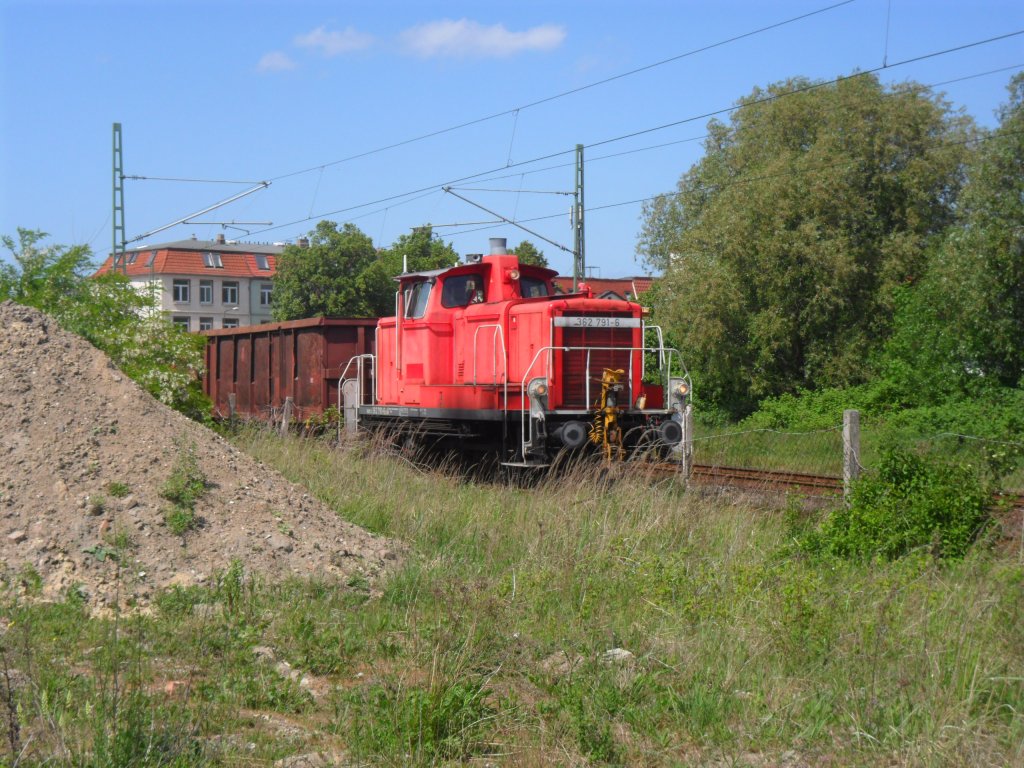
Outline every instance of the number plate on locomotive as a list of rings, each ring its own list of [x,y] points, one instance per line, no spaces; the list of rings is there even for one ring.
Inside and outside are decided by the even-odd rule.
[[[641,318],[597,316],[572,316],[570,317],[554,317],[553,322],[555,327],[613,328],[641,328]]]

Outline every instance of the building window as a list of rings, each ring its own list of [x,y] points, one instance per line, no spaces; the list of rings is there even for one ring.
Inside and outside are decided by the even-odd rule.
[[[268,256],[263,254],[256,254],[255,257],[258,270],[268,271],[270,270]]]
[[[147,268],[152,267],[155,261],[158,251],[156,250],[152,250],[149,255],[147,261],[145,265]]]
[[[127,260],[127,265],[131,265],[135,264],[138,256],[138,252],[133,252],[128,255]]]
[[[222,327],[226,329],[239,327],[239,318],[224,318],[222,323]]]
[[[173,301],[176,303],[190,303],[190,280],[184,279],[173,279]]]
[[[267,284],[265,283],[260,285],[260,305],[264,307],[268,307],[271,305],[272,295],[272,284]]]
[[[212,304],[213,302],[214,289],[212,280],[200,280],[199,285],[199,300],[201,304]]]
[[[239,287],[238,282],[231,281],[229,282],[225,281],[222,285],[222,302],[226,305],[235,306],[238,304],[239,296]]]
[[[207,268],[223,268],[220,254],[211,252],[205,252],[203,255],[204,263]]]
[[[172,317],[173,325],[177,328],[179,328],[185,331],[190,331],[190,318],[186,315],[184,316],[176,315]]]
[[[199,317],[199,331],[212,330],[213,328],[213,317]]]

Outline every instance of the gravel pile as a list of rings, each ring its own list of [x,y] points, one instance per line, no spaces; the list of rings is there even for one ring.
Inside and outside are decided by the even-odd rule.
[[[247,572],[274,582],[292,575],[335,579],[342,583],[360,575],[373,583],[400,560],[400,546],[346,522],[298,486],[231,446],[225,439],[158,402],[119,371],[104,354],[36,310],[4,301],[0,306],[0,575],[10,589],[41,593],[44,598],[58,599],[73,587],[99,612],[117,604],[146,606],[156,590],[166,586],[203,584],[239,557]],[[159,494],[183,452],[192,450],[210,486],[194,508],[200,527],[178,536],[168,528],[164,517],[171,504]]]

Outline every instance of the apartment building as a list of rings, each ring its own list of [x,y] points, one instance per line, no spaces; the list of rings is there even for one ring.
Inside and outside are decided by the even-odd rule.
[[[264,244],[229,241],[220,235],[213,241],[192,239],[138,247],[127,250],[125,255],[126,273],[131,282],[141,290],[155,289],[160,297],[160,306],[172,322],[189,331],[195,331],[263,324],[271,321],[273,282],[277,256],[284,250],[281,244]],[[95,274],[102,274],[112,269],[112,260],[110,256]]]

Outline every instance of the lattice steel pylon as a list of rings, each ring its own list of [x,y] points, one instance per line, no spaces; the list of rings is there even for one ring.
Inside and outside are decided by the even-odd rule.
[[[120,270],[126,273],[125,250],[125,228],[123,154],[121,123],[113,123],[113,200],[112,219],[113,225],[112,240],[112,271]]]
[[[573,293],[577,291],[578,283],[585,279],[585,241],[584,218],[584,185],[583,144],[576,144],[576,151],[575,188],[573,218],[574,243],[573,252],[574,256]]]

